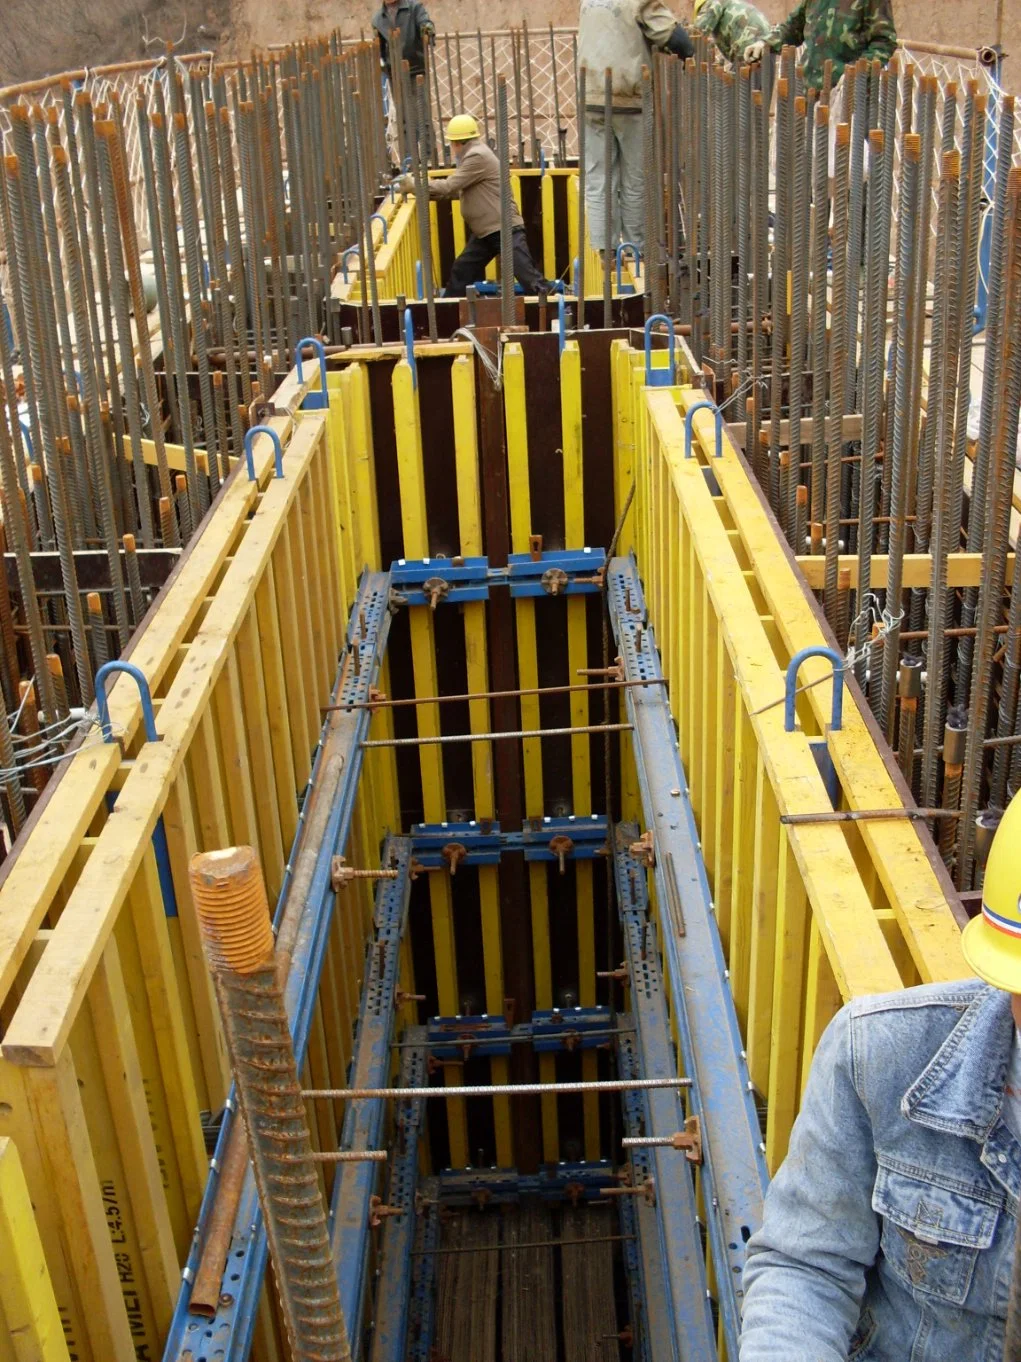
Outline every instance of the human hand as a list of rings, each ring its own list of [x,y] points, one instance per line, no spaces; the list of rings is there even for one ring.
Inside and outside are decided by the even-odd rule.
[[[743,52],[743,61],[747,64],[754,64],[760,62],[763,56],[765,49],[765,41],[760,39],[748,45]]]

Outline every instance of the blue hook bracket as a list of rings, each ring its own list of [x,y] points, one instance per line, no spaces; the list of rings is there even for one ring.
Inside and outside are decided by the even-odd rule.
[[[795,728],[795,707],[797,675],[804,662],[810,658],[818,656],[827,658],[831,663],[833,670],[833,691],[830,727],[832,731],[840,731],[842,724],[842,708],[845,660],[834,650],[822,645],[805,647],[793,656],[786,670],[785,693],[785,731],[792,732]]]
[[[311,336],[301,339],[296,345],[296,368],[299,385],[304,383],[302,357],[304,347],[311,346],[318,356],[320,376],[320,390],[307,393],[302,403],[302,408],[306,410],[316,410],[328,408],[329,402],[325,348],[319,337]]]
[[[566,342],[566,304],[564,295],[561,293],[558,297],[558,352],[562,355]]]
[[[572,268],[573,288],[574,294],[577,298],[579,290],[579,275],[580,271],[579,262],[579,257],[574,257]]]
[[[107,693],[107,677],[117,673],[125,673],[135,681],[140,694],[144,731],[147,743],[162,741],[155,727],[155,716],[148,679],[138,667],[127,661],[113,660],[100,667],[96,674],[94,686],[101,731],[105,743],[114,742]],[[152,840],[165,914],[167,918],[178,917],[178,911],[163,816],[159,815],[153,831]]]
[[[388,224],[386,219],[381,213],[375,213],[370,216],[369,221],[370,225],[374,221],[379,221],[382,225],[382,236],[383,244],[388,244]]]
[[[635,244],[627,241],[620,243],[616,249],[616,284],[618,293],[622,292],[622,262],[625,253],[630,252],[633,258],[636,275],[640,274],[640,252]]]
[[[244,449],[248,473],[250,481],[255,481],[256,477],[254,465],[253,444],[256,436],[264,434],[271,438],[274,445],[275,469],[275,475],[279,478],[283,478],[283,453],[280,439],[276,431],[267,425],[259,425],[251,428],[246,432],[244,440]]]
[[[348,264],[347,266],[348,257],[353,254],[360,254],[360,249],[358,245],[353,245],[345,250],[342,255],[341,262],[341,267],[344,283],[348,282]]]
[[[842,709],[845,661],[834,649],[819,645],[804,648],[793,656],[786,670],[785,687],[785,731],[793,732],[795,728],[796,683],[799,670],[803,663],[811,657],[824,657],[831,662],[833,687],[830,728],[831,732],[839,732],[842,726]],[[826,786],[832,804],[835,809],[839,806],[840,794],[840,783],[825,739],[810,740],[810,746]]]
[[[424,297],[424,278],[422,261],[418,258],[415,263],[416,293],[417,300],[422,300]]]
[[[723,424],[722,411],[707,399],[696,403],[688,410],[685,416],[685,458],[691,458],[693,435],[693,417],[699,410],[709,410],[714,413],[715,421],[715,458],[722,458],[723,452],[723,441],[722,428]]]
[[[410,307],[406,307],[404,314],[404,330],[406,353],[406,358],[412,373],[413,387],[417,391],[417,364],[414,353],[413,319]]]
[[[155,725],[155,716],[149,684],[143,672],[135,665],[127,661],[113,660],[100,667],[96,674],[94,684],[98,712],[103,740],[108,743],[113,741],[107,694],[107,679],[111,674],[125,673],[134,679],[139,689],[146,741],[153,742],[160,741]]]
[[[664,314],[654,314],[645,322],[644,333],[646,387],[666,387],[675,385],[675,334],[673,321]],[[660,323],[666,326],[669,344],[669,366],[665,369],[653,369],[651,360],[652,354],[651,342],[653,326]]]

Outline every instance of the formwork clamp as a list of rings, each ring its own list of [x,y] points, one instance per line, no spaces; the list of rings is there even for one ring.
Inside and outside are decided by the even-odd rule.
[[[685,458],[690,458],[692,454],[693,432],[693,420],[696,413],[701,410],[708,410],[713,412],[715,420],[715,458],[723,458],[723,422],[722,413],[718,407],[708,400],[702,400],[695,403],[687,412],[685,416]]]
[[[304,384],[302,358],[303,347],[310,346],[316,353],[319,361],[320,381],[320,391],[311,391],[306,394],[301,405],[303,410],[319,410],[328,408],[329,398],[327,387],[327,371],[324,345],[319,337],[311,336],[301,339],[296,345],[296,370],[299,384]]]
[[[267,425],[261,424],[251,427],[246,433],[244,439],[244,450],[247,468],[250,481],[256,481],[254,462],[253,446],[255,438],[260,435],[265,435],[270,438],[274,446],[275,476],[283,479],[283,451],[279,435],[273,428]]]
[[[644,339],[646,382],[646,387],[667,387],[674,386],[676,381],[675,334],[673,320],[664,314],[654,314],[647,319],[644,328]],[[651,344],[653,328],[659,323],[667,328],[669,347],[669,362],[666,369],[654,369],[652,365],[652,349]]]
[[[128,661],[112,660],[100,667],[95,675],[94,688],[103,741],[110,744],[114,741],[107,694],[107,677],[117,673],[124,673],[134,680],[138,688],[141,702],[145,741],[156,743],[162,740],[156,728],[154,708],[149,683],[141,669]],[[159,814],[153,831],[152,842],[165,914],[169,918],[176,918],[178,913],[163,815]]]
[[[634,286],[622,284],[622,262],[625,253],[630,252],[634,262],[636,275],[640,275],[640,251],[634,243],[627,241],[623,241],[616,247],[616,284],[618,294],[631,294],[635,292]]]
[[[832,696],[830,732],[839,732],[842,726],[842,708],[845,660],[833,649],[820,645],[805,647],[794,655],[787,666],[785,679],[784,723],[786,732],[793,732],[795,728],[795,706],[797,691],[796,681],[801,665],[810,658],[817,656],[826,658],[832,665]],[[840,783],[828,749],[827,740],[823,739],[809,740],[810,747],[818,765],[834,808],[838,806],[840,794]]]

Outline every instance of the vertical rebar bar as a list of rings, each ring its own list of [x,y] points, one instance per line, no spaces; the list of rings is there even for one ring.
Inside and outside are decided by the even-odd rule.
[[[190,863],[190,883],[214,979],[241,1113],[243,1119],[287,1333],[295,1362],[350,1362],[351,1354],[341,1305],[325,1209],[311,1147],[311,1140],[280,979],[276,968],[271,920],[261,868],[251,847],[197,854]]]
[[[510,168],[510,153],[506,79],[501,76],[498,81],[496,118],[499,165],[500,169],[500,263],[501,285],[501,322],[505,327],[515,323],[515,307]]]

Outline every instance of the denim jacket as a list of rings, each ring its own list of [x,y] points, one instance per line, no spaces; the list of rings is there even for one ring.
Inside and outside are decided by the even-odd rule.
[[[819,1044],[785,1161],[767,1191],[762,1228],[749,1240],[740,1359],[746,1362],[1001,1362],[1021,1178],[1021,1147],[999,1114],[1015,1032],[1008,995],[974,980],[855,1000],[835,1016]]]

